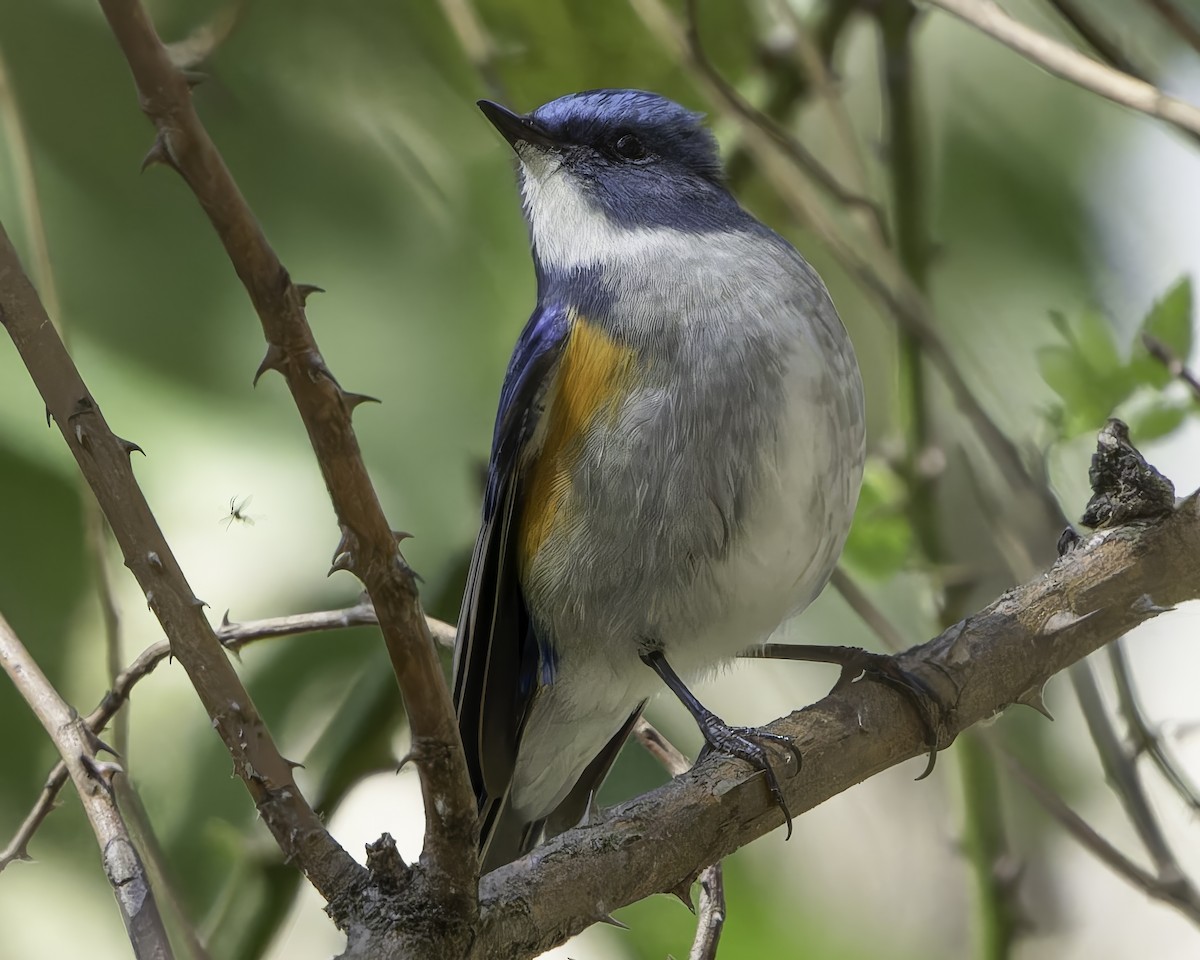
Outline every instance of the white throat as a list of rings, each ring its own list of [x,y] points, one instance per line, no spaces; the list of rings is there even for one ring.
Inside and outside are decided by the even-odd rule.
[[[542,263],[549,268],[563,270],[636,258],[680,239],[681,232],[670,228],[626,227],[615,224],[589,202],[574,177],[561,167],[561,160],[531,153],[521,157],[523,201],[531,227],[533,245]]]

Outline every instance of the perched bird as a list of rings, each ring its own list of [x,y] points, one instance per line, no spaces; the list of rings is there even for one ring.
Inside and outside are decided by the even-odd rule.
[[[788,812],[761,741],[783,738],[758,730],[730,727],[700,704],[685,685],[760,643],[819,594],[839,558],[857,500],[864,461],[863,389],[851,343],[819,276],[791,245],[740,207],[723,183],[717,144],[699,115],[659,95],[633,90],[598,90],[561,97],[523,116],[486,100],[478,105],[516,152],[537,281],[537,306],[518,340],[501,390],[481,521],[464,598],[455,652],[454,693],[463,744],[480,809],[483,870],[511,861],[577,821],[646,703],[665,683],[694,715],[709,747],[741,758],[761,769],[776,800]]]

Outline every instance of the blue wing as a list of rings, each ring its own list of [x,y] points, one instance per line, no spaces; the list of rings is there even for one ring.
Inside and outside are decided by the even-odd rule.
[[[454,700],[469,772],[486,826],[498,816],[512,777],[523,719],[536,687],[539,654],[519,582],[516,552],[520,478],[524,450],[542,414],[546,392],[570,329],[566,309],[544,304],[534,312],[519,338],[503,384],[493,438],[481,529],[475,546],[460,615],[454,662]]]

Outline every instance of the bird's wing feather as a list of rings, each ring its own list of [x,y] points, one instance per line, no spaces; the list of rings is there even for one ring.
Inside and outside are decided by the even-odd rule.
[[[469,771],[481,809],[502,801],[510,785],[524,715],[536,690],[539,653],[518,579],[517,536],[517,500],[525,449],[541,417],[546,388],[551,382],[569,332],[569,318],[565,308],[544,304],[534,312],[519,339],[504,380],[494,433],[482,523],[468,575],[455,649],[454,668],[454,700]]]

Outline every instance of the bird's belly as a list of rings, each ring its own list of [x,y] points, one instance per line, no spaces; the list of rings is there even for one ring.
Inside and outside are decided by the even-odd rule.
[[[828,364],[796,364],[786,372],[770,404],[755,406],[738,397],[717,398],[703,410],[687,411],[675,395],[635,399],[610,431],[590,439],[587,455],[574,470],[562,517],[532,566],[524,588],[539,632],[551,639],[560,660],[603,660],[611,670],[619,663],[649,674],[637,654],[648,647],[661,647],[676,670],[685,676],[711,669],[771,634],[785,619],[807,606],[826,583],[845,540],[858,493],[863,457],[861,397],[856,368],[841,383]],[[629,700],[641,694],[641,684],[632,684]]]

